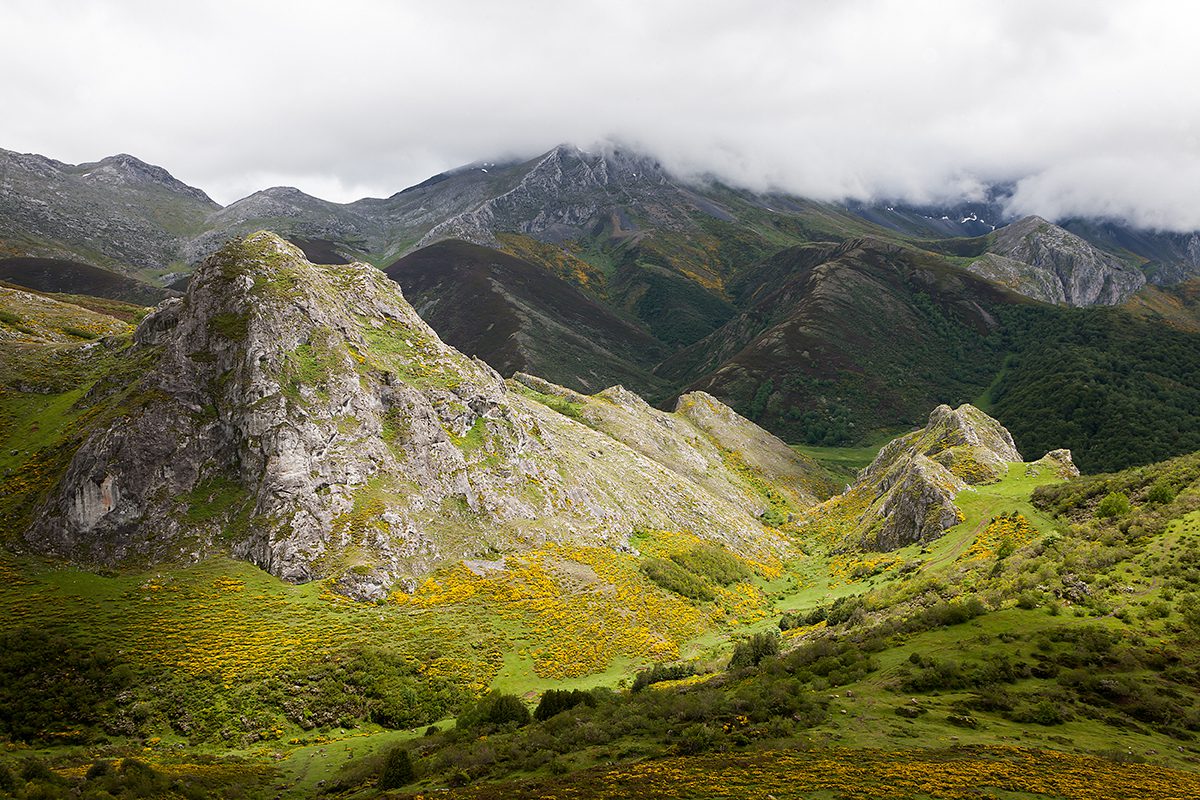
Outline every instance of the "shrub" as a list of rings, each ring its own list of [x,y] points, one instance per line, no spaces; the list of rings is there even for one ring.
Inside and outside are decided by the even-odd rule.
[[[767,632],[757,633],[744,640],[737,643],[728,668],[734,670],[758,665],[765,657],[778,655],[780,651],[780,636],[772,630]]]
[[[506,727],[521,727],[528,724],[532,718],[525,704],[518,696],[493,691],[461,715],[456,722],[456,727],[470,729],[486,728],[491,729]]]
[[[1127,495],[1122,492],[1110,492],[1099,503],[1096,510],[1096,516],[1099,518],[1115,518],[1123,516],[1129,513],[1131,509],[1131,504]]]
[[[701,545],[685,552],[672,555],[671,560],[690,572],[704,577],[723,586],[747,580],[752,576],[751,570],[724,549],[713,545]]]
[[[399,747],[394,747],[387,755],[378,785],[381,790],[397,789],[411,783],[416,777],[409,753],[406,749]]]
[[[927,630],[933,628],[951,626],[966,622],[985,613],[987,608],[978,597],[971,597],[964,600],[957,600],[946,602],[940,602],[915,614],[908,622],[908,626],[912,631]]]
[[[1043,595],[1039,592],[1032,590],[1024,590],[1018,597],[1016,605],[1023,610],[1032,610],[1038,608],[1043,601]]]
[[[1164,504],[1172,502],[1175,498],[1176,492],[1169,482],[1160,478],[1150,488],[1147,493],[1146,498],[1148,502],[1159,504]]]
[[[590,693],[579,690],[560,690],[550,689],[543,694],[533,716],[537,721],[543,721],[560,713],[580,705],[595,706],[596,702],[594,698]]]
[[[104,650],[85,646],[32,628],[19,628],[0,635],[0,736],[21,742],[36,741],[46,730],[61,730],[69,727],[80,728],[85,738],[100,721],[111,717],[115,708],[113,699],[132,684],[132,672]]]
[[[30,758],[24,762],[21,771],[21,778],[28,782],[34,782],[34,781],[51,783],[62,780],[41,761],[36,759]]]
[[[701,753],[711,749],[715,746],[717,739],[716,732],[703,723],[697,723],[688,726],[681,731],[676,746],[679,752],[686,755]]]
[[[779,624],[781,631],[806,626],[814,625],[827,620],[831,610],[823,606],[818,606],[806,613],[799,611],[784,612]],[[839,598],[834,607],[840,610],[845,604],[845,598]],[[841,621],[850,618],[848,614]],[[836,624],[836,622],[829,622],[829,624]]]
[[[655,664],[652,668],[641,670],[636,674],[630,692],[638,692],[650,685],[671,680],[678,680],[695,674],[695,667],[690,664]]]
[[[1047,726],[1059,725],[1067,721],[1068,715],[1065,709],[1050,700],[1043,699],[1039,701],[1020,705],[1010,714],[1010,719],[1016,722],[1037,724]]]

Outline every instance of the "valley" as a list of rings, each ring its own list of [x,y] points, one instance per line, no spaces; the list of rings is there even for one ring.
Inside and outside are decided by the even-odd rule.
[[[16,797],[681,797],[976,797],[1174,797],[1198,784],[1200,609],[1200,343],[1185,282],[1151,287],[1155,275],[1043,219],[987,234],[931,240],[926,226],[898,232],[840,206],[678,184],[641,157],[563,149],[483,175],[465,169],[353,210],[271,189],[204,217],[238,221],[218,230],[196,222],[206,196],[177,187],[137,160],[99,162],[128,181],[155,180],[140,198],[182,193],[168,260],[128,262],[111,246],[103,259],[70,242],[20,249],[0,268],[0,790]],[[82,169],[57,167],[63,187]]]

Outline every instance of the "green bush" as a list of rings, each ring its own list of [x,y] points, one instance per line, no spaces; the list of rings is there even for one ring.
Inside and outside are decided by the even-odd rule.
[[[468,729],[487,729],[491,730],[508,727],[521,727],[528,724],[531,720],[530,712],[521,698],[515,695],[493,691],[461,715],[456,722],[456,727]]]
[[[401,747],[395,747],[388,752],[378,785],[381,790],[397,789],[409,784],[416,778],[412,762],[408,751]]]
[[[640,692],[646,687],[657,683],[685,678],[695,674],[695,667],[690,664],[656,664],[649,669],[640,670],[636,673],[630,692]]]
[[[1065,709],[1048,699],[1044,699],[1023,704],[1015,708],[1010,714],[1010,719],[1016,722],[1052,726],[1062,724],[1068,720],[1069,716]]]
[[[1164,504],[1172,502],[1176,496],[1176,492],[1169,482],[1159,478],[1150,488],[1147,493],[1146,498],[1148,502],[1159,504]]]
[[[465,687],[448,679],[421,674],[416,666],[399,654],[380,649],[358,648],[341,652],[337,658],[306,666],[284,674],[272,690],[279,695],[268,698],[284,708],[288,718],[304,728],[338,725],[352,725],[360,721],[369,721],[387,728],[405,729],[427,724],[455,713],[471,699]],[[285,689],[299,686],[301,691]]]
[[[779,655],[781,642],[779,635],[773,631],[757,633],[744,640],[737,643],[728,666],[729,670],[735,670],[758,665],[765,657]]]
[[[702,723],[696,723],[683,728],[676,742],[676,749],[682,754],[688,755],[702,753],[714,748],[718,740],[717,733],[707,725]]]
[[[1131,508],[1131,504],[1127,495],[1122,492],[1110,492],[1101,500],[1096,509],[1096,516],[1099,518],[1115,518],[1124,516],[1130,512]]]
[[[987,611],[986,607],[978,597],[971,597],[966,599],[941,602],[918,612],[908,621],[907,626],[910,631],[918,631],[961,624],[981,615]]]
[[[24,628],[0,634],[0,735],[21,742],[37,741],[48,731],[80,728],[84,739],[93,734],[98,723],[114,716],[116,708],[113,698],[125,691],[133,683],[133,673],[127,665],[120,664],[106,651],[84,646],[39,630]]]
[[[701,545],[685,552],[672,555],[670,559],[686,570],[724,586],[751,579],[752,574],[751,570],[725,549],[711,545]]]
[[[562,690],[550,689],[543,694],[533,716],[537,721],[543,721],[560,713],[580,705],[594,706],[596,702],[594,697],[588,692],[579,690]]]

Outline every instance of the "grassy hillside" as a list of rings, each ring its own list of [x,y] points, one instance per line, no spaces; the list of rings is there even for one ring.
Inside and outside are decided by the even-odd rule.
[[[819,518],[801,531],[822,568],[803,574],[817,584],[782,601],[795,608],[783,617],[783,653],[777,656],[768,630],[729,665],[697,665],[701,679],[657,683],[629,695],[592,694],[593,700],[529,725],[460,722],[459,728],[414,740],[407,748],[423,789],[501,778],[522,784],[473,785],[450,795],[613,798],[640,794],[671,797],[735,797],[750,791],[798,798],[874,786],[885,797],[967,797],[980,788],[1020,797],[1088,796],[1170,797],[1193,790],[1197,768],[1200,707],[1194,669],[1200,637],[1194,574],[1200,551],[1200,459],[1193,456],[1157,467],[1059,485],[1025,465],[1013,465],[1008,478],[964,500],[965,522],[924,551],[913,548],[885,558],[862,558],[848,571],[844,555],[820,555],[833,518]],[[1119,517],[1097,516],[1097,499],[1115,491],[1126,491],[1132,506]],[[348,790],[365,774],[351,766],[339,781]]]
[[[1195,678],[1200,632],[1195,572],[1200,561],[1200,455],[1064,484],[1044,468],[1015,463],[1004,480],[959,495],[964,520],[936,542],[881,555],[841,550],[844,517],[836,502],[796,521],[790,533],[808,555],[790,563],[748,563],[703,557],[689,537],[646,531],[633,554],[555,548],[446,570],[415,591],[378,604],[347,603],[316,584],[289,587],[240,562],[221,560],[139,574],[98,576],[6,555],[0,601],[6,627],[3,733],[21,744],[0,760],[19,773],[22,755],[35,755],[71,785],[93,761],[135,756],[161,775],[185,775],[217,756],[213,771],[254,797],[275,784],[288,796],[332,795],[373,797],[386,754],[401,746],[416,769],[414,792],[455,785],[454,797],[736,797],[749,792],[801,799],[875,785],[883,796],[965,798],[978,786],[1016,797],[1168,797],[1198,781],[1200,697]],[[548,688],[585,690],[574,706],[536,722],[488,721],[498,690],[531,710]],[[647,564],[673,563],[691,583],[677,581]],[[657,662],[676,666],[632,679],[639,669]],[[702,587],[710,600],[689,598],[690,586]],[[1114,493],[1128,499],[1110,515]],[[91,678],[62,682],[67,670]]]

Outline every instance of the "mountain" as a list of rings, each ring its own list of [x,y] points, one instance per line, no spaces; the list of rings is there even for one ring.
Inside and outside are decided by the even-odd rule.
[[[184,258],[190,262],[197,262],[220,247],[231,238],[263,229],[269,229],[296,240],[318,240],[334,251],[341,250],[360,257],[377,226],[375,221],[358,213],[351,207],[315,198],[293,187],[272,187],[252,194],[212,213],[207,219],[205,232],[185,244]],[[382,245],[377,236],[371,242],[377,247]]]
[[[667,347],[640,327],[624,319],[574,285],[533,264],[499,251],[461,241],[445,240],[416,251],[388,267],[384,272],[399,284],[420,315],[449,345],[482,359],[504,376],[526,371],[589,394],[621,383],[640,393],[658,397],[669,393],[664,383],[652,375],[653,367],[667,355]]]
[[[1134,227],[1118,220],[1076,217],[1057,219],[1058,226],[1121,261],[1138,267],[1150,282],[1164,286],[1171,285],[1200,276],[1200,232],[1180,233]],[[848,201],[845,207],[857,216],[909,239],[948,239],[981,237],[1026,218],[1011,213],[1008,204],[1013,188],[1009,185],[997,185],[987,188],[984,200],[940,205],[921,205]]]
[[[881,429],[917,421],[939,400],[969,401],[988,385],[998,366],[990,337],[1000,326],[991,308],[1014,299],[1003,290],[927,252],[877,239],[855,239],[842,244],[806,245],[782,251],[749,275],[737,288],[745,310],[719,330],[665,361],[657,373],[694,391],[710,392],[792,440],[831,444],[857,440]]]
[[[442,173],[387,198],[367,198],[347,204],[330,203],[287,186],[264,189],[223,208],[160,168],[123,154],[79,166],[3,150],[0,160],[0,209],[6,218],[0,236],[12,256],[72,257],[97,266],[142,270],[145,277],[169,267],[189,268],[230,238],[267,227],[290,237],[325,240],[345,253],[383,266],[424,245],[455,238],[504,249],[515,255],[540,254],[539,261],[568,263],[570,269],[608,273],[612,266],[626,266],[624,296],[638,286],[637,265],[658,265],[712,289],[737,270],[787,245],[868,235],[910,239],[982,236],[1012,222],[1005,205],[1012,187],[992,187],[983,201],[923,206],[861,202],[819,203],[783,194],[739,191],[712,179],[679,179],[652,157],[609,144],[590,153],[565,143],[533,159],[475,163]],[[1197,275],[1197,236],[1138,230],[1109,221],[1071,218],[1061,225],[1095,245],[1141,267],[1157,283],[1166,285]]]
[[[978,403],[1008,426],[1022,449],[1034,452],[1069,446],[1085,471],[1112,470],[1200,448],[1191,378],[1200,362],[1200,347],[1185,294],[1176,296],[1155,288],[1153,302],[1140,300],[1129,310],[1105,307],[1069,308],[1030,301],[964,269],[955,260],[916,247],[863,238],[838,245],[805,245],[780,252],[733,285],[744,311],[712,335],[664,360],[656,373],[686,391],[707,391],[786,440],[818,445],[866,444],[888,433],[922,424],[928,407],[942,403]]]
[[[181,183],[161,168],[124,154],[74,166],[40,156],[0,150],[0,255],[67,259],[151,278],[173,269],[187,268],[182,256],[183,244],[203,231],[209,214],[220,207],[199,190]]]
[[[812,443],[861,443],[921,422],[930,406],[1002,398],[996,414],[1028,413],[1028,418],[1003,417],[1021,443],[1036,429],[1069,424],[1076,458],[1088,469],[1126,466],[1117,453],[1143,452],[1151,460],[1183,451],[1164,433],[1140,440],[1107,442],[1069,422],[1072,410],[1036,399],[1038,382],[1052,382],[1053,357],[1008,363],[1017,354],[1050,351],[1018,326],[1048,329],[1034,319],[1058,318],[1048,310],[1007,313],[1023,303],[1006,289],[1044,301],[1078,305],[1124,302],[1136,315],[1190,332],[1198,329],[1185,286],[1142,286],[1142,267],[1157,276],[1186,273],[1187,239],[1144,232],[1122,238],[1111,224],[1094,228],[1130,247],[1109,254],[1060,226],[1030,217],[1005,226],[1003,196],[948,208],[821,203],[777,194],[756,194],[709,181],[674,177],[652,158],[612,146],[593,153],[562,145],[532,160],[468,164],[386,198],[334,204],[279,186],[220,209],[158,169],[122,156],[79,167],[8,153],[7,187],[25,186],[21,213],[5,218],[12,227],[39,207],[78,239],[101,213],[141,214],[142,228],[187,207],[186,236],[159,226],[144,277],[167,278],[175,290],[187,283],[171,270],[211,252],[228,239],[267,226],[300,246],[313,262],[424,263],[416,299],[446,337],[506,372],[533,370],[580,391],[593,392],[612,382],[626,385],[660,403],[693,388],[711,393],[785,438]],[[1188,413],[1175,406],[1187,393],[1173,388],[1154,399],[1103,365],[1128,358],[1071,342],[1072,356],[1082,352],[1108,376],[1091,417],[1133,400],[1152,403],[1182,426]],[[488,262],[487,293],[468,294],[432,269],[446,249],[465,248],[441,237],[454,234],[509,257],[458,259],[455,273],[479,288]],[[40,271],[37,289],[77,294],[83,267],[58,264]],[[69,256],[73,263],[128,272],[131,267],[91,251]],[[479,314],[480,305],[497,314],[506,334],[491,339]],[[104,237],[108,248],[144,249],[110,225]],[[47,248],[24,245],[4,236],[9,253],[46,255]],[[1168,336],[1175,355],[1187,351],[1186,339]],[[877,313],[859,290],[881,297]],[[455,302],[433,302],[434,295],[453,294]],[[1152,335],[1140,324],[1136,338]]]
[[[1146,275],[1149,281],[1160,286],[1168,286],[1200,277],[1200,232],[1182,233],[1137,229],[1111,221],[1080,218],[1061,220],[1060,225],[1104,250],[1133,260]]]
[[[1027,217],[999,229],[988,237],[987,253],[966,267],[971,271],[1022,294],[1044,302],[1074,306],[1119,305],[1134,295],[1147,281],[1141,271],[1096,248],[1080,237],[1039,217]]]
[[[1063,445],[1082,430],[1106,438],[1184,437],[1159,402],[1192,409],[1197,336],[1110,307],[1055,307],[1006,292],[929,250],[868,238],[793,247],[729,282],[731,301],[762,312],[745,326],[798,319],[811,347],[868,361],[873,355],[825,319],[877,325],[882,349],[892,325],[909,324],[941,346],[954,335],[999,362],[989,392],[996,416],[969,404],[925,408],[920,429],[892,438],[839,496],[819,466],[706,392],[684,392],[667,412],[618,385],[588,395],[519,371],[509,380],[441,341],[388,277],[367,263],[315,264],[281,237],[264,232],[233,240],[203,263],[182,298],[168,298],[137,324],[37,293],[0,287],[0,730],[0,794],[42,796],[343,797],[401,793],[455,797],[677,797],[889,793],[961,798],[996,788],[1036,797],[1113,796],[1168,798],[1193,793],[1200,695],[1196,687],[1199,454],[1112,474],[1080,477]],[[1003,425],[1016,387],[1041,391],[1018,416],[1055,438],[1044,458]],[[432,254],[466,253],[466,275],[532,268],[457,242]],[[1105,406],[1102,400],[1143,390],[1144,410]]]
[[[353,596],[380,598],[395,584],[413,585],[441,564],[551,540],[621,547],[639,529],[680,530],[758,558],[789,550],[788,541],[768,525],[772,479],[756,470],[754,454],[724,455],[722,429],[737,428],[732,440],[771,447],[775,480],[794,479],[796,470],[820,471],[763,431],[722,408],[699,424],[634,403],[633,427],[668,425],[668,448],[688,465],[694,477],[576,419],[578,403],[507,385],[492,369],[442,343],[383,274],[365,263],[320,267],[305,260],[300,250],[272,234],[260,233],[228,244],[200,267],[183,298],[166,301],[141,322],[125,350],[104,352],[89,389],[85,380],[56,406],[56,429],[16,400],[13,408],[31,412],[46,448],[24,452],[4,486],[7,528],[19,530],[27,520],[24,547],[88,564],[124,565],[195,559],[215,550],[226,550],[290,581],[330,578]],[[796,502],[817,502],[816,494],[791,487],[783,491]],[[781,472],[780,459],[796,467]]]

